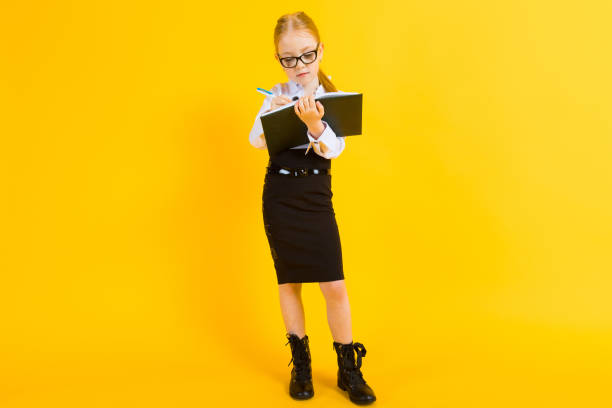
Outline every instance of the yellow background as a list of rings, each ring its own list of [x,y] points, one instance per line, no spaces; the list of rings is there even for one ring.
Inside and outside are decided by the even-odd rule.
[[[610,1],[465,1],[414,2],[159,2],[81,1],[1,2],[0,9],[1,244],[0,249],[0,407],[225,406],[265,403],[275,406],[298,406],[288,395],[290,352],[279,307],[275,274],[261,219],[261,194],[267,153],[252,148],[247,137],[264,96],[254,90],[288,80],[273,56],[272,30],[279,15],[303,9],[317,22],[325,48],[321,66],[340,90],[364,93],[364,135],[348,138],[346,149],[333,163],[333,198],[342,241],[345,272],[352,312],[354,338],[368,349],[361,368],[383,407],[611,406],[609,387],[612,376],[612,93],[610,48],[612,8]],[[336,362],[321,293],[316,283],[304,285],[307,332],[311,340],[315,397],[303,406],[352,406],[345,393],[336,388]]]

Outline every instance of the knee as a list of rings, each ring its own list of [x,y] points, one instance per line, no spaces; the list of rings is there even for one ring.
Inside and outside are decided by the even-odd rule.
[[[324,282],[320,282],[320,286],[326,301],[339,302],[345,301],[347,297],[347,293],[345,284],[344,280],[337,280],[339,281]]]
[[[288,294],[298,296],[302,295],[301,294],[302,283],[285,283],[279,285],[279,291],[283,294]]]

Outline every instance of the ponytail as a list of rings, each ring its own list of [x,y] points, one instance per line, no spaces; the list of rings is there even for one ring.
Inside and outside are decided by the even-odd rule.
[[[335,92],[338,90],[337,89],[328,76],[324,74],[323,70],[319,67],[318,77],[319,81],[319,82],[324,88],[326,92]]]

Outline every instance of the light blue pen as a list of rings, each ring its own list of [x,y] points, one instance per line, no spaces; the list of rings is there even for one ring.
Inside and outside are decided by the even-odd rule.
[[[258,87],[257,90],[259,92],[267,96],[274,96],[274,94],[270,91]]]

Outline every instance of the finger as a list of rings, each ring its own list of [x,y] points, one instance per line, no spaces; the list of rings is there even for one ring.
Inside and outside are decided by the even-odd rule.
[[[321,102],[319,101],[316,102],[317,108],[317,109],[320,115],[323,116],[324,112],[324,108]]]
[[[311,103],[309,95],[308,97],[305,97],[304,104],[304,105],[307,110],[311,110],[312,108]]]

